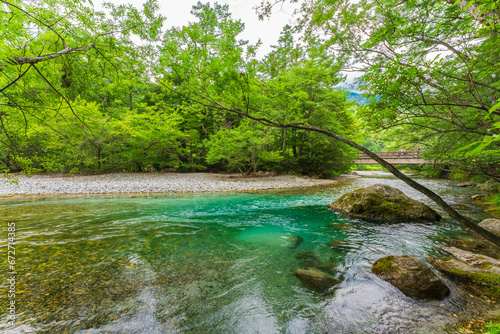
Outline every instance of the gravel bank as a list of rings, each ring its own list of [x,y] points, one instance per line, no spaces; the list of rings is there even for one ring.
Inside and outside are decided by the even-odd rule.
[[[0,179],[0,196],[13,195],[60,194],[93,194],[116,193],[169,193],[202,192],[247,191],[319,186],[337,184],[336,180],[326,180],[303,178],[289,175],[283,176],[241,177],[237,175],[228,175],[201,173],[189,174],[171,173],[167,174],[149,173],[115,173],[111,174],[86,176],[48,175],[38,175],[31,177],[19,176],[17,184],[10,183],[4,179]]]

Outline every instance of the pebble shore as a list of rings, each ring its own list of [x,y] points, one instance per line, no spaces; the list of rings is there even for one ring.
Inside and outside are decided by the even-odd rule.
[[[17,176],[17,184],[10,179],[0,179],[0,196],[17,195],[62,194],[95,194],[118,193],[184,193],[207,192],[222,192],[233,191],[237,192],[319,186],[332,185],[338,182],[334,180],[312,179],[288,175],[276,176],[242,177],[238,175],[232,175],[201,173],[184,174],[178,173],[115,173],[100,175],[78,175],[74,176],[64,175],[36,175],[29,178],[23,175]]]

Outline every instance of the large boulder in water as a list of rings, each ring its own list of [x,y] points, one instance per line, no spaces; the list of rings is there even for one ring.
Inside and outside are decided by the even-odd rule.
[[[379,277],[387,281],[396,287],[407,296],[419,299],[443,299],[450,294],[450,291],[431,269],[417,259],[408,255],[402,256],[387,256],[376,261],[372,266],[372,272]]]
[[[376,184],[366,188],[362,188],[344,195],[329,206],[344,215],[360,218],[381,221],[437,221],[442,218],[438,213],[425,204],[410,198],[401,191],[395,188],[381,184]]]

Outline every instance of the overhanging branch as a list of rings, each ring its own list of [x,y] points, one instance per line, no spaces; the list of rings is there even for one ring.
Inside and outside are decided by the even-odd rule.
[[[76,52],[81,52],[96,47],[93,43],[91,46],[83,47],[78,47],[70,48],[68,47],[62,50],[55,53],[40,56],[36,57],[13,57],[9,58],[10,63],[17,65],[31,64],[32,65],[40,62],[49,60],[57,58],[64,55]]]

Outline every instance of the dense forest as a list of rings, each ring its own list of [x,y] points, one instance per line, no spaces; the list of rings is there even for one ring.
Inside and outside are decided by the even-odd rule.
[[[147,1],[142,8],[108,3],[100,13],[87,1],[45,0],[30,2],[1,0],[0,80],[0,171],[28,173],[63,171],[74,173],[117,171],[231,171],[245,173],[261,171],[289,172],[326,177],[348,171],[353,163],[355,149],[321,132],[333,133],[375,151],[385,149],[423,149],[425,158],[437,162],[433,168],[447,166],[468,174],[500,182],[500,106],[498,102],[500,82],[499,2],[492,0],[466,1],[394,1],[336,1],[316,0],[303,3],[297,11],[295,25],[284,27],[277,45],[262,60],[256,57],[258,47],[238,38],[245,27],[241,21],[233,19],[227,5],[199,3],[192,8],[193,20],[186,26],[166,29],[156,0]],[[349,70],[362,73],[358,83],[367,103],[350,102],[350,93],[338,87]],[[272,12],[281,1],[262,4],[257,10],[262,19],[272,19]]]

